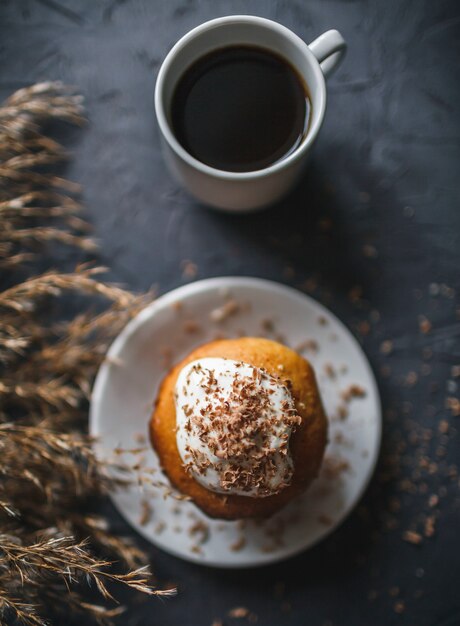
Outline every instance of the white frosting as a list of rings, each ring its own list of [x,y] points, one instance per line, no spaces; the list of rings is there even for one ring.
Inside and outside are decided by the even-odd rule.
[[[293,464],[288,444],[293,425],[300,422],[291,393],[283,382],[264,371],[245,363],[223,358],[205,358],[186,365],[179,374],[175,390],[177,441],[178,450],[186,468],[200,484],[212,491],[235,495],[262,497],[275,494],[288,484],[292,476]]]

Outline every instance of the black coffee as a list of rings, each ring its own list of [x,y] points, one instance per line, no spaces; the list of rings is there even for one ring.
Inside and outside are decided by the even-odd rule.
[[[232,46],[217,50],[197,60],[181,77],[173,95],[171,109],[171,118],[173,129],[178,140],[185,149],[198,160],[217,169],[236,172],[252,171],[262,169],[286,157],[298,147],[307,131],[310,117],[310,104],[305,85],[292,66],[279,56],[262,48],[247,46]]]

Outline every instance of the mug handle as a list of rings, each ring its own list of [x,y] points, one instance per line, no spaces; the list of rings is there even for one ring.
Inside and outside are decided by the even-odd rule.
[[[308,45],[311,51],[318,61],[322,71],[326,77],[332,73],[342,60],[345,54],[347,45],[341,34],[336,30],[330,30],[325,32]]]

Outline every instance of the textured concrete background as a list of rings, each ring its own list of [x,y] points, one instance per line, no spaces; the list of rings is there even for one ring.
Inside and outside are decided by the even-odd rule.
[[[159,580],[175,580],[181,588],[177,599],[133,605],[119,623],[206,626],[235,606],[246,606],[258,615],[260,626],[388,625],[453,626],[460,623],[460,559],[458,475],[454,465],[459,455],[458,418],[445,408],[446,398],[458,397],[458,382],[451,368],[460,362],[458,297],[460,261],[459,163],[460,149],[459,101],[460,11],[458,1],[388,0],[237,1],[57,0],[4,0],[0,2],[0,97],[37,80],[59,79],[77,86],[85,96],[89,123],[82,131],[69,130],[65,139],[74,156],[65,173],[82,184],[89,218],[101,243],[101,261],[112,268],[112,277],[136,290],[157,286],[162,293],[191,279],[183,276],[182,263],[186,258],[198,266],[197,278],[239,274],[262,276],[306,289],[337,313],[360,338],[378,376],[385,411],[384,450],[378,472],[361,506],[331,538],[307,553],[279,565],[251,572],[221,572],[184,563],[149,547]],[[155,77],[162,59],[175,41],[190,28],[210,18],[231,13],[251,13],[277,19],[308,41],[330,27],[338,28],[350,45],[346,61],[329,83],[329,107],[309,170],[297,190],[278,207],[258,215],[234,217],[217,214],[196,205],[170,178],[162,162],[152,103]],[[404,530],[415,528],[423,533],[426,515],[436,516],[436,532],[416,546],[401,540]],[[418,328],[421,314],[430,320],[433,328],[426,335]],[[71,266],[77,257],[66,250],[60,261]],[[430,510],[428,498],[438,493],[440,504]],[[113,513],[114,522],[123,528],[123,522]]]

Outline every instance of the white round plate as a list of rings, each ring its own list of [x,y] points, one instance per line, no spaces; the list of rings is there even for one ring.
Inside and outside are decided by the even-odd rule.
[[[98,440],[97,453],[105,459],[115,459],[142,465],[152,479],[166,481],[158,467],[157,457],[148,443],[148,422],[160,381],[172,362],[176,362],[198,345],[221,336],[268,336],[301,351],[314,366],[330,423],[329,442],[321,474],[306,493],[265,522],[227,522],[209,519],[192,502],[175,500],[158,488],[135,486],[113,492],[112,499],[119,511],[138,532],[157,546],[176,556],[202,564],[229,568],[257,566],[281,560],[308,548],[329,534],[352,510],[365,490],[375,467],[381,439],[381,408],[375,379],[363,351],[348,329],[330,312],[310,297],[280,284],[255,278],[227,277],[199,281],[179,288],[161,297],[143,310],[125,328],[113,343],[99,372],[93,390],[90,415],[90,431]],[[353,396],[343,399],[354,384],[366,391],[363,397]],[[120,446],[124,450],[143,446],[143,452],[119,452]]]

